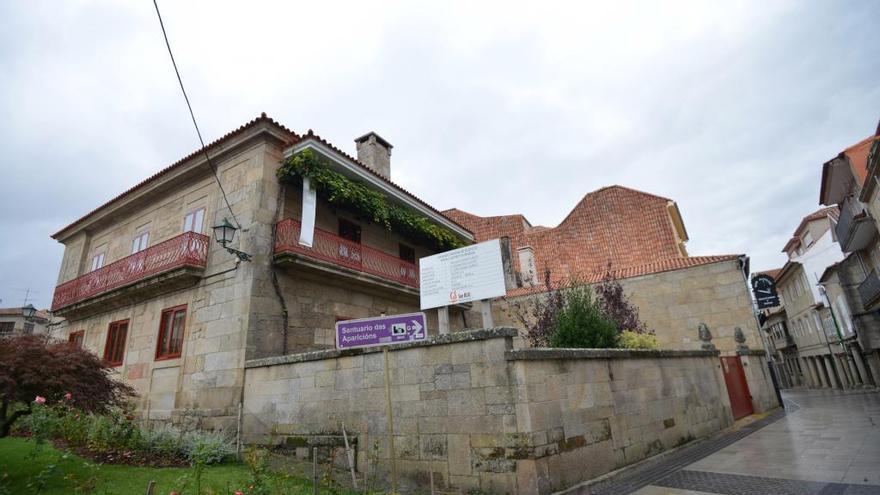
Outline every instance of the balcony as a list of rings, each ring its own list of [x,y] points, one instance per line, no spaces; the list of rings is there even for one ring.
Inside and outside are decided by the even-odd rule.
[[[866,248],[877,234],[878,230],[873,218],[858,201],[849,198],[841,205],[839,218],[835,231],[842,250],[847,253],[857,251]]]
[[[187,232],[102,267],[56,287],[51,308],[57,315],[80,316],[96,311],[95,306],[100,306],[100,310],[111,309],[151,295],[191,284],[199,279],[206,265],[209,237],[193,232]]]
[[[345,275],[350,275],[369,282],[391,283],[393,287],[401,286],[409,292],[419,289],[419,273],[418,266],[376,249],[349,241],[341,237],[320,229],[315,228],[312,248],[298,244],[301,226],[300,222],[292,219],[284,219],[276,225],[275,259],[277,263],[296,262],[307,264],[316,268],[327,269]]]
[[[858,292],[863,305],[866,310],[880,298],[880,279],[875,271],[871,271],[864,280],[858,287]]]

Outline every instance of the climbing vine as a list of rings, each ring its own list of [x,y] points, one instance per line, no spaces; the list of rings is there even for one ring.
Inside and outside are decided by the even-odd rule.
[[[293,183],[307,176],[320,197],[335,207],[346,210],[382,226],[388,230],[395,230],[409,237],[417,239],[434,248],[445,250],[464,246],[466,242],[451,231],[432,222],[427,218],[409,209],[388,201],[384,195],[372,189],[362,182],[351,179],[327,167],[327,159],[308,149],[291,156],[285,160],[276,172],[280,180]]]

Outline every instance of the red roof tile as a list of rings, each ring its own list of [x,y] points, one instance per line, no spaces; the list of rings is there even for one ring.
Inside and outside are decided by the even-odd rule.
[[[546,270],[550,271],[551,283],[558,283],[574,279],[597,282],[607,272],[609,265],[617,278],[626,278],[735,259],[737,255],[698,257],[682,256],[668,207],[671,201],[666,198],[616,185],[599,189],[584,196],[560,224],[554,228],[533,227],[524,216],[518,214],[488,217],[482,217],[456,209],[448,210],[443,213],[469,228],[475,235],[478,242],[501,237],[509,237],[515,269],[520,271],[517,249],[527,246],[533,247],[538,272],[537,276],[543,285]]]

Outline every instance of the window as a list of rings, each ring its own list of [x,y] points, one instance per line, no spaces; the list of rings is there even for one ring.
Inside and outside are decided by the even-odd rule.
[[[105,258],[105,254],[103,251],[94,255],[92,259],[91,266],[91,271],[97,270],[97,269],[103,267]]]
[[[7,334],[11,334],[14,330],[15,323],[13,322],[0,322],[0,335]]]
[[[361,243],[361,227],[354,223],[343,219],[339,219],[338,227],[339,229],[339,236],[354,243]]]
[[[79,331],[71,332],[68,338],[68,342],[81,348],[83,347],[84,339],[84,330]]]
[[[416,263],[416,257],[414,248],[405,244],[399,243],[399,258],[404,261],[414,264]]]
[[[808,247],[812,245],[814,241],[812,237],[811,232],[807,231],[804,235],[803,240],[803,244],[807,246]]]
[[[128,324],[128,320],[124,320],[115,322],[109,324],[107,338],[104,351],[104,360],[108,362],[111,366],[120,366],[123,362],[125,348],[127,336]]]
[[[149,233],[147,230],[136,235],[133,240],[131,253],[133,254],[146,249],[149,239]]]
[[[198,209],[186,214],[184,221],[183,232],[191,232],[202,233],[205,212],[205,208],[200,208]]]
[[[164,310],[161,316],[156,355],[156,360],[176,358],[181,355],[186,316],[186,305],[176,307]]]
[[[24,325],[23,329],[23,333],[26,335],[32,335],[35,326],[34,323],[26,322]]]

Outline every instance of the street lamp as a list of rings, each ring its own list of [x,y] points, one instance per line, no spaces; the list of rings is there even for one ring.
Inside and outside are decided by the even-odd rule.
[[[241,261],[251,261],[251,255],[227,246],[233,241],[237,228],[230,223],[226,217],[221,223],[212,227],[214,232],[214,237],[219,244],[231,254],[235,255]]]
[[[31,321],[35,316],[37,309],[31,304],[22,307],[22,315],[27,321]]]

